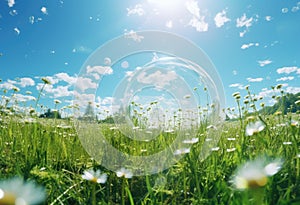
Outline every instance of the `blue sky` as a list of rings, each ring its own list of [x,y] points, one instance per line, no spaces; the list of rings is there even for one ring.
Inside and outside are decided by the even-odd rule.
[[[287,92],[300,92],[299,78],[300,74],[300,28],[299,24],[300,16],[300,2],[292,0],[286,1],[262,0],[245,1],[171,0],[130,0],[126,1],[116,0],[103,1],[97,0],[84,1],[80,0],[29,0],[25,1],[17,0],[0,0],[0,76],[1,80],[0,89],[10,90],[14,87],[19,87],[18,100],[27,105],[34,104],[33,97],[37,98],[42,83],[41,78],[46,76],[53,83],[45,88],[40,102],[53,108],[55,99],[62,101],[60,107],[70,104],[73,96],[73,86],[80,71],[87,58],[100,46],[106,42],[126,33],[132,35],[136,32],[146,30],[158,30],[170,32],[177,34],[192,41],[206,53],[214,64],[222,80],[226,96],[226,107],[231,107],[235,105],[231,94],[238,91],[245,94],[244,86],[249,85],[253,93],[264,97],[263,101],[267,104],[273,103],[270,97],[273,94],[270,87],[283,83],[283,89]],[[100,85],[104,91],[99,93],[98,103],[105,107],[111,102],[111,93],[106,90],[111,86],[109,81]],[[117,83],[119,78],[111,76],[112,82]],[[25,91],[33,92],[29,98]],[[115,70],[114,75],[119,76]]]

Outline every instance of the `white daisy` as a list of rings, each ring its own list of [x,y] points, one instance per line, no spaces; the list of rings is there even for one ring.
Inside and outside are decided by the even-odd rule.
[[[253,161],[246,162],[245,164],[238,169],[232,179],[232,183],[234,184],[235,188],[242,190],[250,188],[251,189],[265,186],[267,183],[269,175],[270,176],[272,176],[276,174],[282,167],[282,160],[278,159],[274,160],[271,162],[267,163],[265,159],[260,158]]]
[[[107,174],[101,174],[101,171],[99,170],[95,171],[91,169],[87,170],[85,170],[83,175],[82,176],[83,179],[96,183],[99,183],[104,184],[106,182],[107,178]]]
[[[250,122],[246,127],[246,134],[247,136],[251,136],[262,131],[263,129],[264,131],[265,125],[262,121],[257,121],[255,122]]]
[[[41,203],[45,200],[46,194],[44,188],[36,186],[33,182],[24,182],[24,180],[19,178],[15,178],[11,179],[0,182],[0,204],[4,204],[4,205],[8,204],[23,205],[32,205]]]
[[[129,170],[124,168],[122,168],[117,171],[116,172],[117,177],[119,177],[132,178],[133,177],[133,173]]]

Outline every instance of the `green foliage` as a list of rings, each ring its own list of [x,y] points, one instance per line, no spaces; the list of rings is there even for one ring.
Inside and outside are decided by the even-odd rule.
[[[274,113],[279,111],[283,113],[283,114],[287,114],[288,112],[295,113],[298,111],[300,111],[300,105],[296,105],[295,102],[300,99],[300,93],[295,94],[289,93],[285,93],[287,94],[282,95],[279,99],[273,106],[269,106],[262,109],[261,112],[267,114],[274,114]]]
[[[45,111],[45,113],[40,115],[39,117],[42,118],[46,118],[57,119],[61,119],[61,113],[60,115],[59,111],[53,110],[55,111],[51,111],[51,109],[48,109],[46,113]]]

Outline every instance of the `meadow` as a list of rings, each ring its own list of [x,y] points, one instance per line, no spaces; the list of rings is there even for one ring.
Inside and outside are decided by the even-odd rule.
[[[22,113],[15,113],[9,106],[2,103],[0,119],[0,204],[127,204],[229,204],[233,205],[248,204],[300,204],[300,113],[284,113],[279,111],[271,115],[259,112],[264,99],[256,99],[248,90],[248,97],[238,93],[232,94],[237,102],[237,117],[233,120],[225,121],[217,131],[220,136],[218,143],[215,147],[210,147],[210,155],[203,160],[199,160],[199,155],[205,140],[209,139],[208,133],[211,128],[210,124],[205,123],[193,128],[194,136],[188,136],[186,140],[192,147],[178,154],[182,155],[181,159],[168,169],[152,175],[138,176],[133,176],[128,168],[113,172],[107,169],[89,155],[83,147],[76,131],[72,117],[65,119],[49,119],[39,118],[34,112]],[[117,148],[124,151],[129,150],[130,154],[137,155],[142,155],[145,148],[143,143],[133,143],[109,123],[99,123],[98,128],[105,131],[105,138]],[[159,149],[163,149],[176,134],[176,129],[173,133],[167,132],[161,133],[157,143],[153,143],[147,151],[151,152]],[[24,203],[16,201],[23,197]],[[234,112],[229,107],[225,112]],[[33,196],[38,192],[41,196]]]

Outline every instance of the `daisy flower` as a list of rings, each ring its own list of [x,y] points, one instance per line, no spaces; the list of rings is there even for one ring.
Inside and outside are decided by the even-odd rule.
[[[199,140],[199,138],[193,138],[191,139],[187,139],[183,141],[183,143],[188,144],[194,144],[198,142]]]
[[[267,163],[265,159],[260,158],[256,159],[257,160],[247,162],[238,169],[233,177],[231,182],[232,182],[236,189],[242,190],[247,189],[252,189],[265,186],[267,183],[269,175],[270,176],[272,176],[276,174],[282,167],[282,160],[278,159],[272,161],[268,163]]]
[[[132,178],[133,177],[133,173],[129,170],[125,168],[122,168],[116,171],[117,178],[118,177]]]
[[[7,180],[0,182],[0,204],[8,205],[12,204],[13,205],[31,205],[38,204],[42,203],[45,199],[46,195],[44,188],[36,186],[33,182],[24,182],[23,179],[18,178],[15,178]]]
[[[183,148],[175,150],[174,155],[181,155],[186,154],[190,152],[190,148]]]
[[[99,183],[104,184],[106,182],[107,178],[107,174],[101,174],[101,171],[99,170],[95,171],[92,169],[88,169],[90,170],[85,170],[83,175],[82,176],[83,179],[90,181],[94,183]]]
[[[251,136],[262,131],[263,129],[264,131],[265,125],[262,121],[257,121],[255,122],[250,122],[246,127],[246,134],[247,136]]]

